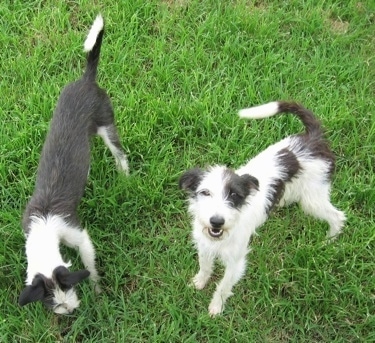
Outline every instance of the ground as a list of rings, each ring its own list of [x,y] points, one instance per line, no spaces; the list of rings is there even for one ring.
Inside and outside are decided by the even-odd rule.
[[[375,144],[374,103],[375,8],[372,1],[348,1],[344,4],[334,1],[212,1],[113,1],[15,1],[1,2],[0,126],[0,342],[375,342],[375,291],[374,148]],[[187,286],[198,267],[196,253],[190,239],[190,224],[184,195],[178,188],[178,177],[188,168],[223,163],[235,168],[270,144],[303,128],[295,117],[286,116],[245,123],[237,118],[238,109],[274,100],[295,100],[301,102],[320,118],[337,159],[336,173],[333,181],[332,202],[347,214],[348,222],[341,237],[331,245],[325,242],[326,224],[304,215],[297,206],[277,210],[252,240],[246,275],[236,286],[222,316],[210,319],[207,309],[215,284],[223,272],[219,266],[212,282],[201,292]],[[39,155],[61,87],[81,76],[85,63],[83,42],[98,11],[104,15],[106,29],[97,81],[110,93],[123,144],[129,156],[131,175],[127,178],[117,172],[113,158],[99,138],[93,139],[92,164],[85,195],[79,209],[82,225],[88,229],[96,248],[103,293],[97,297],[87,281],[78,288],[82,305],[72,316],[59,317],[36,303],[20,309],[17,302],[26,274],[23,233],[20,224],[23,209],[33,190]],[[71,258],[75,269],[82,267],[75,251],[62,249],[64,256]]]

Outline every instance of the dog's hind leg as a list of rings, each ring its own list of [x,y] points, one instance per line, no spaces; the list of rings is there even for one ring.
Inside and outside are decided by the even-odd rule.
[[[209,306],[209,314],[212,316],[219,314],[223,311],[226,300],[233,294],[232,291],[233,286],[240,280],[243,275],[245,271],[246,263],[246,259],[247,258],[243,257],[238,260],[229,262],[224,261],[225,265],[225,273],[223,278],[217,286],[216,290]]]
[[[199,272],[193,277],[192,282],[195,288],[199,290],[203,289],[211,276],[213,271],[214,260],[214,256],[212,254],[202,253],[204,252],[200,252],[198,253],[199,257]]]
[[[330,227],[327,236],[328,238],[332,238],[340,234],[341,230],[344,225],[346,218],[344,213],[333,206],[330,201],[330,184],[325,184],[318,187],[315,185],[311,185],[308,192],[304,192],[302,197],[300,201],[301,206],[305,213],[309,214],[319,219],[327,221]]]
[[[129,170],[127,157],[123,149],[118,135],[117,130],[114,124],[110,124],[105,126],[99,126],[97,132],[98,135],[102,138],[106,145],[110,150],[112,154],[116,160],[117,167],[127,175],[129,174]]]

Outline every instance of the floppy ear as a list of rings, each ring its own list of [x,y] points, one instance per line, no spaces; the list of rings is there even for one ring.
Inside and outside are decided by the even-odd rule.
[[[258,179],[248,174],[245,174],[241,175],[241,178],[244,182],[247,187],[251,190],[259,190],[259,183]]]
[[[26,286],[19,296],[19,305],[22,306],[26,305],[26,304],[40,300],[44,298],[46,292],[45,289],[45,284],[43,279],[40,275],[36,275],[38,276],[35,276],[31,285]]]
[[[195,192],[204,175],[204,171],[198,168],[194,168],[187,171],[180,177],[179,184],[180,189],[182,189],[186,191]]]
[[[55,269],[53,273],[55,278],[60,285],[64,288],[70,288],[86,278],[91,274],[88,270],[81,270],[74,272],[70,272],[66,267],[60,266],[56,268]]]

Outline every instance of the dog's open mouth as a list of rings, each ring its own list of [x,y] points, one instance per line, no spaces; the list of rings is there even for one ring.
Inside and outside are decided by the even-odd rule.
[[[223,229],[219,228],[210,228],[209,226],[208,231],[209,235],[214,238],[218,238],[221,237],[224,231]]]

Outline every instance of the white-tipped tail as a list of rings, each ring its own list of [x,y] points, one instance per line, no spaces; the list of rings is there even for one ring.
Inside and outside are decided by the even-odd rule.
[[[238,114],[241,118],[258,119],[269,117],[270,117],[278,113],[279,113],[279,104],[276,100],[275,102],[272,102],[265,104],[244,109],[240,110]]]
[[[84,52],[88,52],[92,50],[96,42],[98,34],[102,31],[104,24],[103,18],[101,14],[99,14],[96,18],[84,43]]]

